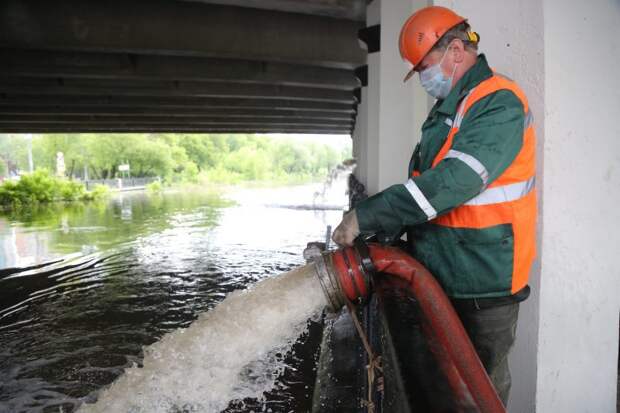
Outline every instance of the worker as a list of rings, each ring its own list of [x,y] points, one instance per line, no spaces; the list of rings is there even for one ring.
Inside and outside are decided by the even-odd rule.
[[[420,141],[413,151],[406,182],[392,186],[360,202],[345,215],[333,235],[333,241],[342,246],[351,246],[356,236],[375,234],[381,239],[400,238],[406,231],[407,251],[430,270],[450,298],[500,397],[506,406],[511,383],[507,357],[514,342],[519,303],[529,296],[528,277],[536,252],[535,138],[531,112],[525,95],[515,82],[490,68],[484,54],[478,54],[479,35],[472,31],[466,19],[444,7],[432,6],[418,10],[405,22],[400,34],[399,45],[402,58],[411,65],[405,81],[417,72],[422,86],[436,101],[422,127]]]

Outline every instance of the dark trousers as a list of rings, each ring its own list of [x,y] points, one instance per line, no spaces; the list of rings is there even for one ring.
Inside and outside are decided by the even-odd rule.
[[[472,300],[454,300],[453,304],[477,352],[499,395],[505,406],[508,400],[511,384],[511,377],[508,364],[508,355],[515,341],[516,329],[518,317],[519,303],[511,303],[495,307],[481,308]]]

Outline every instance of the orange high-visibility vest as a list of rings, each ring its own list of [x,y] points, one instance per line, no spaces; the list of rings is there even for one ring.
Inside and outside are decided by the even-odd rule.
[[[511,293],[516,293],[527,285],[529,272],[536,255],[536,227],[537,205],[535,186],[535,135],[532,117],[526,97],[519,87],[511,80],[495,73],[492,77],[483,81],[469,92],[460,104],[451,128],[444,144],[434,159],[432,165],[434,167],[445,158],[463,155],[454,151],[450,153],[454,137],[458,130],[467,112],[478,100],[495,92],[504,89],[512,91],[524,105],[525,117],[523,139],[523,146],[511,165],[495,180],[483,189],[481,193],[464,204],[430,222],[446,227],[479,229],[504,224],[511,224],[514,237],[513,268]],[[468,159],[461,159],[467,163]]]

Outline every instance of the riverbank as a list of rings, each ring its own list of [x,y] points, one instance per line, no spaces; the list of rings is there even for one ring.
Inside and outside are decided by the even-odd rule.
[[[0,210],[7,211],[25,208],[31,208],[42,204],[84,202],[105,199],[115,192],[138,191],[146,191],[150,193],[157,193],[165,191],[193,191],[218,193],[243,188],[263,188],[286,187],[314,184],[319,184],[322,177],[295,175],[278,179],[250,180],[225,179],[219,180],[210,180],[206,175],[190,181],[164,182],[157,180],[148,180],[141,178],[140,185],[132,185],[136,179],[124,180],[120,179],[102,183],[84,182],[51,176],[46,170],[39,170],[29,174],[24,174],[17,180],[6,180],[0,184]]]

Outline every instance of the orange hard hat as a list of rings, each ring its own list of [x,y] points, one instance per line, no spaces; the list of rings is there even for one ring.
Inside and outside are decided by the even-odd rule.
[[[399,45],[401,57],[412,64],[413,68],[407,75],[405,82],[412,76],[418,65],[437,42],[447,31],[466,20],[449,9],[441,6],[431,6],[420,9],[407,19],[402,28],[399,39]]]

